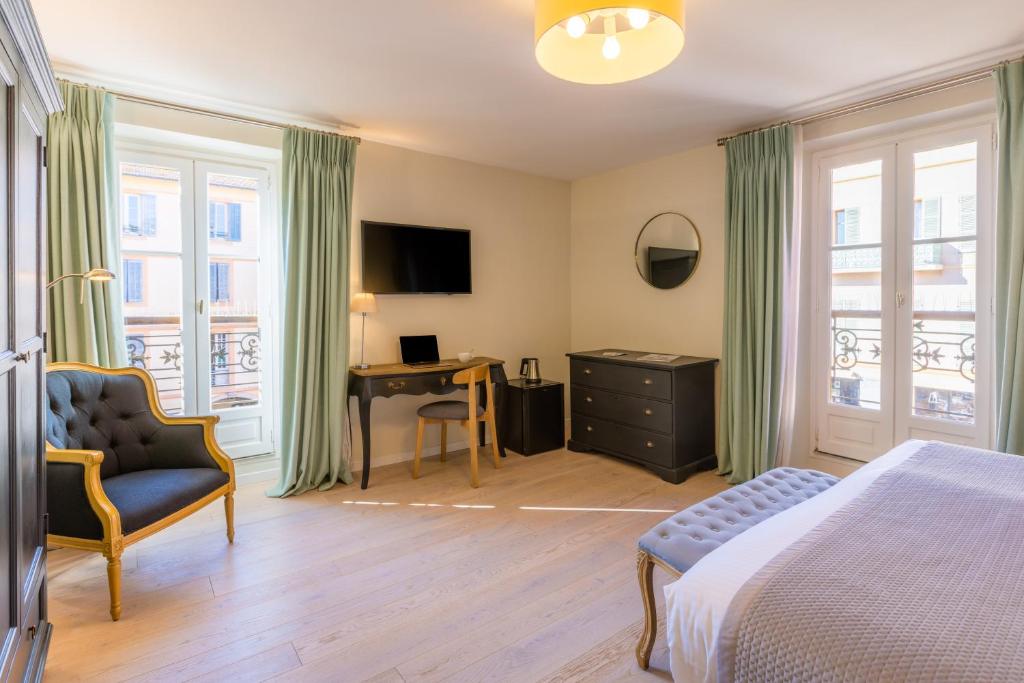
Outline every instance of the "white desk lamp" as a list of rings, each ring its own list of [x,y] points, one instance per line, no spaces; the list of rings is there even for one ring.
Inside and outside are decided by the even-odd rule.
[[[365,361],[365,324],[367,313],[376,313],[378,310],[376,299],[373,293],[358,293],[353,295],[351,303],[350,311],[354,313],[360,313],[362,316],[362,326],[361,345],[360,362],[356,367],[360,369],[366,369],[370,367]]]

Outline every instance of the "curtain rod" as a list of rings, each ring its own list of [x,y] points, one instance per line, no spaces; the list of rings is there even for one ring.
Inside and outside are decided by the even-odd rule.
[[[106,92],[121,100],[182,112],[207,116],[262,127],[283,130],[290,128],[305,128],[302,126],[296,126],[238,114],[232,114],[221,111],[171,102],[97,86]],[[354,136],[345,136],[354,138],[357,144],[361,143],[361,138]],[[345,135],[331,131],[316,131],[340,135]],[[75,83],[79,85],[87,85],[82,83],[77,83],[68,79],[68,82]]]
[[[904,89],[887,94],[791,120],[780,122],[720,138],[716,141],[718,146],[723,146],[730,140],[745,134],[757,132],[785,124],[802,125],[818,121],[841,117],[873,109],[896,102],[951,89],[990,78],[995,68],[1017,60],[1006,60],[996,64],[936,81]]]

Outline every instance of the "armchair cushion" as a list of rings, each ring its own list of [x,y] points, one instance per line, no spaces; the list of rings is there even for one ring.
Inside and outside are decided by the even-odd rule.
[[[105,456],[101,466],[101,478],[106,479],[114,476],[154,469],[185,468],[217,468],[217,464],[206,450],[202,425],[167,425],[160,421],[150,410],[145,384],[140,377],[133,375],[115,375],[83,370],[52,370],[45,377],[48,397],[46,435],[48,441],[58,449],[101,450]]]
[[[129,534],[167,517],[228,483],[229,476],[219,469],[197,468],[181,469],[159,469],[132,472],[107,478],[103,482],[104,492],[120,513],[123,533]]]

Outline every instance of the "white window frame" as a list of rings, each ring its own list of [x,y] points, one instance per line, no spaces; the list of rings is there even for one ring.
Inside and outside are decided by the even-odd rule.
[[[259,277],[267,292],[261,300],[261,350],[263,395],[261,406],[221,412],[216,434],[226,452],[234,459],[274,453],[280,428],[280,412],[276,409],[281,380],[278,353],[280,294],[280,150],[127,124],[118,123],[115,138],[115,153],[118,165],[123,161],[169,165],[182,172],[182,274],[195,273],[195,278],[183,277],[183,301],[199,304],[200,292],[209,292],[209,268],[196,269],[195,258],[206,259],[206,240],[196,244],[197,228],[205,238],[209,235],[208,215],[198,216],[194,209],[205,197],[205,188],[201,186],[200,170],[227,173],[237,169],[247,169],[261,177],[260,235],[262,254]],[[183,315],[182,330],[183,364],[194,369],[195,378],[187,379],[198,387],[198,391],[186,392],[185,414],[210,413],[200,407],[210,391],[211,356],[197,357],[198,339],[204,328],[209,338],[210,303],[207,299],[199,316]],[[258,440],[232,445],[232,436],[237,431],[234,418],[244,420],[257,409],[264,417],[265,425]],[[119,200],[119,212],[124,208]]]
[[[813,173],[809,228],[811,232],[812,331],[811,414],[815,450],[867,462],[908,438],[937,439],[989,448],[994,437],[994,348],[993,303],[994,281],[995,138],[993,117],[987,115],[894,134],[864,138],[857,142],[820,150],[811,155]],[[951,145],[967,139],[978,139],[978,170],[975,212],[977,242],[976,369],[975,426],[911,415],[912,377],[912,355],[896,350],[897,334],[907,335],[913,319],[912,268],[896,263],[912,250],[914,217],[913,152]],[[831,403],[830,389],[832,356],[830,259],[834,215],[831,204],[831,169],[877,159],[883,159],[882,240],[888,247],[882,249],[882,346],[890,361],[882,376],[881,404],[879,411]],[[903,293],[905,305],[897,306],[896,293]],[[910,227],[897,231],[897,225]]]

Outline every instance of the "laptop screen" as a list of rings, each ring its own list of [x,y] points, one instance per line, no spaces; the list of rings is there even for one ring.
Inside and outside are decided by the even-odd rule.
[[[437,362],[440,360],[436,335],[420,335],[418,336],[400,336],[400,342],[402,361],[404,363],[422,363]]]

